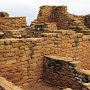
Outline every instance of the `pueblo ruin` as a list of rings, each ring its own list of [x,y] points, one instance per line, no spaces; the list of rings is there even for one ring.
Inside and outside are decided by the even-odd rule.
[[[37,17],[34,21],[33,20],[29,26],[28,27],[26,21],[26,17],[10,17],[8,13],[6,12],[0,12],[0,90],[90,90],[90,38],[90,15],[80,16],[74,15],[69,13],[67,9],[67,6],[41,6]]]

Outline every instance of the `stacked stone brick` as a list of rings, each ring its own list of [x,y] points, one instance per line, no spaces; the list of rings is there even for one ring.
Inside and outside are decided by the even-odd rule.
[[[81,52],[81,50],[85,49],[82,46],[83,42],[82,34],[75,34],[75,32],[71,31],[61,31],[58,33],[43,33],[44,37],[42,38],[36,38],[18,39],[1,39],[0,42],[0,71],[1,75],[8,79],[16,84],[23,86],[25,86],[31,84],[31,85],[36,82],[40,79],[42,78],[43,70],[43,56],[46,55],[50,55],[50,54],[59,56],[64,57],[70,57],[75,59],[76,61],[79,58],[82,62],[82,57],[84,61],[85,60],[86,60],[86,57],[83,57],[83,55]],[[86,64],[85,63],[81,65],[84,67],[86,67],[87,61]],[[89,65],[88,68],[89,69],[90,69]],[[87,52],[86,50],[86,52],[85,55]],[[80,54],[80,58],[79,56]],[[89,56],[88,57],[89,59]]]
[[[45,23],[43,24],[48,23],[52,23],[52,22],[56,23],[57,28],[58,30],[61,29],[65,29],[63,30],[67,29],[65,30],[69,29],[67,30],[71,29],[75,30],[77,32],[81,32],[85,34],[90,34],[89,25],[89,20],[88,19],[89,15],[83,16],[78,16],[73,14],[69,14],[67,11],[67,7],[65,6],[42,6],[41,8],[40,6],[40,10],[37,18],[38,23]],[[52,29],[51,27],[50,29]]]
[[[62,57],[71,58],[75,61],[79,61],[78,65],[77,63],[77,68],[83,71],[83,69],[87,69],[90,70],[90,60],[89,62],[90,57],[89,52],[90,54],[89,48],[90,50],[90,37],[85,35],[84,34],[88,32],[89,34],[89,28],[86,27],[90,24],[85,25],[85,22],[89,22],[88,20],[84,21],[86,17],[82,16],[78,16],[70,14],[67,11],[67,7],[65,6],[44,6],[42,7],[41,8],[39,14],[36,20],[32,22],[32,23],[29,28],[25,28],[26,26],[26,18],[24,17],[0,17],[0,28],[2,32],[0,34],[1,35],[0,37],[4,34],[8,32],[9,32],[14,36],[8,37],[4,37],[4,39],[0,39],[0,75],[4,77],[8,80],[14,83],[23,87],[26,86],[31,85],[31,86],[43,79],[43,73],[44,75],[43,68],[44,70],[43,65],[44,64],[43,59],[45,55],[54,55]],[[60,29],[64,29],[65,30],[60,30]],[[31,38],[26,38],[26,37],[30,37]]]
[[[76,65],[73,63],[71,62],[73,62],[72,59],[68,58],[70,59],[66,58],[67,59],[63,58],[59,58],[55,56],[53,56],[47,55],[49,56],[45,56],[44,61],[44,72],[45,72],[43,76],[44,80],[45,81],[52,84],[56,86],[58,86],[62,88],[68,88],[66,87],[71,88],[73,89],[71,90],[84,90],[82,89],[88,90],[88,88],[83,85],[82,84],[82,83],[89,82],[89,80],[88,76],[84,74],[77,71],[76,69]]]
[[[21,28],[25,28],[26,26],[26,17],[0,17],[0,30],[15,30]]]
[[[26,17],[9,17],[9,14],[6,12],[0,12],[0,38],[17,38],[26,37],[26,34],[27,36],[25,29],[26,31]],[[22,31],[22,29],[23,29],[23,30]]]
[[[57,30],[57,24],[54,22],[50,23],[46,23],[46,28],[49,30]]]
[[[49,22],[53,22],[54,21],[53,18],[54,20],[54,15],[52,13],[53,7],[45,6],[41,6],[43,7],[39,7],[41,8],[39,12],[39,14],[37,18],[41,23],[46,22],[44,23]]]
[[[85,18],[85,24],[89,29],[90,27],[90,15],[86,15]]]
[[[31,85],[35,83],[40,79],[42,78],[43,68],[43,55],[46,53],[46,54],[50,54],[49,48],[45,51],[43,46],[47,44],[47,41],[46,43],[45,39],[36,38],[32,38],[30,39],[4,39],[0,40],[0,46],[1,44],[0,53],[1,57],[0,62],[0,75],[1,75],[7,79],[8,80],[16,84],[17,85],[25,86],[30,84]],[[44,50],[45,52],[43,52]]]

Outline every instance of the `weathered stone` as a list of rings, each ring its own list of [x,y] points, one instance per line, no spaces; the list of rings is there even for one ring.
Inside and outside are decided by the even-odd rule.
[[[6,12],[0,12],[0,17],[9,17],[9,14]]]

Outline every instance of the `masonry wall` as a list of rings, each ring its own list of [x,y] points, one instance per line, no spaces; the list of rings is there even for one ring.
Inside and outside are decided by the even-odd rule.
[[[26,17],[0,17],[0,30],[15,30],[21,28],[25,28],[26,26]]]
[[[87,27],[90,28],[90,15],[86,15],[85,18],[84,22]]]
[[[62,57],[66,57],[73,58],[73,60],[83,61],[81,65],[83,69],[84,68],[88,65],[88,67],[86,68],[90,69],[89,62],[90,64],[89,59],[90,57],[88,52],[90,47],[86,44],[89,44],[89,41],[87,39],[83,39],[83,34],[81,33],[76,34],[74,31],[66,30],[62,30],[58,33],[43,33],[43,37],[41,38],[35,38],[17,39],[1,39],[0,42],[0,75],[4,77],[8,80],[16,84],[17,85],[25,86],[30,85],[32,85],[42,79],[43,71],[43,59],[44,55],[56,55]],[[85,47],[82,47],[82,45],[85,45]],[[84,55],[88,55],[88,57],[86,56]],[[83,63],[84,61],[84,65]],[[86,51],[83,51],[84,50]],[[88,61],[85,61],[86,60]]]
[[[75,53],[76,50],[79,50],[75,48],[77,48],[78,44],[80,41],[77,40],[82,39],[83,34],[82,33],[78,33],[78,34],[73,31],[69,30],[59,30],[59,32],[57,33],[43,33],[44,36],[48,39],[49,37],[49,41],[52,41],[52,43],[50,44],[54,45],[50,47],[53,48],[51,50],[51,54],[54,54],[55,56],[55,54],[62,57],[67,57],[76,58]]]
[[[47,43],[45,39],[41,38],[29,38],[25,39],[1,39],[0,42],[0,75],[4,77],[8,80],[16,84],[16,85],[25,86],[29,85],[29,84],[31,85],[35,83],[40,79],[42,79],[43,67],[43,56],[46,54],[50,54],[50,49],[47,48],[47,49],[44,47]]]
[[[42,69],[42,65],[43,65],[41,61],[42,56],[41,53],[38,53],[38,50],[42,50],[39,47],[41,46],[37,46],[34,44],[38,44],[38,43],[42,45],[42,44],[40,43],[44,41],[41,39],[37,39],[37,38],[35,39],[1,39],[0,42],[0,75],[4,77],[8,80],[16,84],[17,85],[25,86],[29,84],[30,82],[30,84],[34,83],[40,79],[41,77],[41,72],[40,72]],[[36,50],[37,52],[37,53],[33,51]]]
[[[1,75],[7,79],[8,80],[16,84],[21,85],[26,82],[27,82],[28,77],[29,78],[27,74],[28,73],[27,68],[29,67],[28,63],[30,52],[26,43],[26,46],[24,41],[23,43],[21,39],[21,42],[20,40],[12,39],[1,39],[0,42],[0,75]],[[26,50],[27,49],[29,50]]]
[[[85,69],[85,70],[89,70],[90,68],[90,37],[86,36],[83,36],[83,39],[81,39],[79,44],[77,48],[79,48],[77,52],[76,50],[76,56],[79,58],[77,59],[81,61],[81,67]]]
[[[54,20],[53,9],[54,7],[47,6],[43,6],[39,8],[41,9],[40,10],[37,18],[40,23],[42,23],[53,22]]]
[[[67,6],[43,6],[39,8],[41,9],[40,10],[38,15],[37,20],[39,23],[45,23],[50,22],[48,23],[52,22],[56,22],[56,25],[58,30],[61,29],[65,30],[66,28],[66,30],[69,29],[75,29],[76,31],[77,27],[79,32],[81,29],[86,29],[87,25],[88,24],[90,24],[88,22],[90,21],[86,19],[84,24],[84,16],[79,16],[72,14],[68,13],[67,8]]]
[[[76,69],[76,65],[73,63],[72,59],[66,58],[66,59],[55,56],[52,56],[48,55],[50,56],[45,56],[44,61],[44,71],[45,73],[43,75],[44,81],[45,81],[53,85],[58,86],[64,88],[68,88],[66,87],[71,88],[74,90],[84,90],[82,89],[88,90],[86,86],[85,88],[84,84],[83,86],[82,83],[87,83],[88,81],[88,76],[84,74],[77,71]],[[71,60],[72,62],[70,62]]]
[[[76,33],[72,31],[63,30],[63,32],[62,30],[60,35],[60,33],[55,36],[55,34],[54,32],[51,36],[50,34],[51,33],[47,34],[46,35],[46,36],[51,37],[50,39],[49,37],[49,41],[51,39],[53,41],[54,45],[55,46],[50,47],[53,49],[51,49],[51,53],[52,55],[56,55],[61,57],[65,57],[68,58],[66,57],[73,58],[73,60],[78,61],[80,61],[80,63],[78,63],[78,66],[82,69],[84,69],[89,70],[90,68],[90,60],[89,62],[90,57],[89,52],[90,54],[90,37],[82,34],[83,33]],[[53,37],[52,36],[54,37],[58,37],[56,38],[51,38]]]
[[[69,27],[69,25],[70,19],[66,17],[68,17],[67,14],[68,16],[67,7],[65,6],[59,6],[55,8],[54,11],[54,19],[57,24],[57,29],[68,29]]]

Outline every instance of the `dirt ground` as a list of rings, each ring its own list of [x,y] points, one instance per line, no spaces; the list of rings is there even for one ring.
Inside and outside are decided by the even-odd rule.
[[[25,89],[25,87],[22,89],[27,90],[71,90],[73,89],[67,88],[63,89],[60,87],[56,87],[50,84],[44,83],[46,82],[42,81],[38,83],[31,87],[26,87]],[[90,83],[87,83],[86,85],[88,88],[90,90]]]
[[[32,87],[24,88],[24,90],[63,90],[59,88],[61,87],[56,87],[51,85],[44,82],[40,82],[36,84]]]

